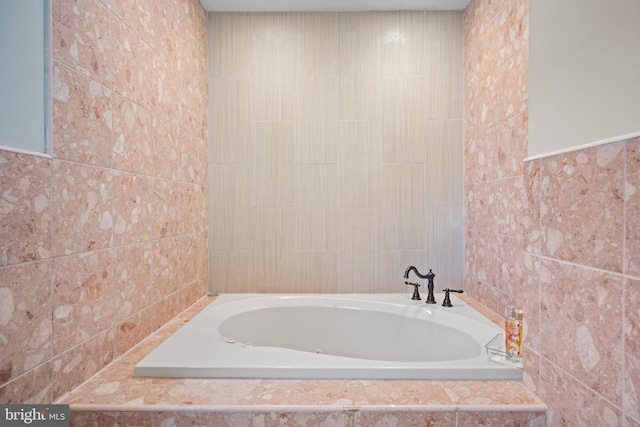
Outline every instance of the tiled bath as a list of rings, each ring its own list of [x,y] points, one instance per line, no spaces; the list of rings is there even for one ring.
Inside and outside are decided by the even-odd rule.
[[[345,380],[205,379],[133,378],[134,365],[165,339],[211,302],[213,297],[204,297],[180,315],[76,389],[60,399],[58,403],[69,403],[71,408],[71,426],[93,425],[160,426],[186,425],[267,426],[275,425],[298,426],[395,426],[507,426],[546,426],[546,406],[518,381]],[[470,303],[483,310],[481,305],[467,298]]]

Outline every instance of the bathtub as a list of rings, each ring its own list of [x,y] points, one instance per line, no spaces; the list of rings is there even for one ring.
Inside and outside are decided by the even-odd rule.
[[[225,294],[220,296],[136,365],[133,375],[139,377],[252,378],[359,379],[518,380],[522,379],[522,369],[490,361],[484,346],[501,332],[500,328],[456,296],[450,296],[454,307],[448,308],[411,300],[409,294],[316,294],[312,295],[256,294]],[[444,295],[436,293],[436,300],[441,303]]]

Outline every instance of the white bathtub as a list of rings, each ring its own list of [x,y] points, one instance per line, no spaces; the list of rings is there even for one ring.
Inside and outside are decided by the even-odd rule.
[[[500,328],[461,300],[452,295],[453,308],[441,307],[443,295],[436,294],[437,305],[411,300],[409,294],[370,294],[304,295],[226,294],[220,296],[135,366],[134,376],[142,377],[257,378],[451,379],[501,379],[518,380],[522,378],[522,369],[489,361],[483,346],[501,332]]]

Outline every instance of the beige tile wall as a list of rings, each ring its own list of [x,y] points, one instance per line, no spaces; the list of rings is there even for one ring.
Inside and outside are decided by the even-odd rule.
[[[639,213],[640,140],[633,139],[527,162],[527,81],[529,0],[472,0],[464,13],[465,31],[465,290],[500,314],[507,303],[518,303],[525,309],[525,382],[549,407],[548,426],[607,425],[640,426],[640,348],[638,344],[640,325]]]
[[[207,140],[206,12],[198,0],[177,0],[173,2],[109,0],[52,0],[52,78],[53,130],[52,159],[0,150],[0,403],[50,403],[78,385],[205,294],[207,278]]]
[[[210,124],[210,240],[211,290],[222,292],[409,292],[402,278],[405,267],[414,264],[424,273],[434,268],[437,288],[463,286],[462,179],[462,118],[463,24],[461,12],[368,12],[358,13],[209,13]]]

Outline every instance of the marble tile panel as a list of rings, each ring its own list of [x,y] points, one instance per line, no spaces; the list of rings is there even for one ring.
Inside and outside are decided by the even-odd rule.
[[[490,219],[496,223],[497,230],[498,234],[522,238],[524,210],[523,212],[525,196],[524,179],[522,175],[495,181],[496,189],[494,211],[494,217]],[[520,250],[525,246],[523,241]]]
[[[462,411],[458,413],[457,421],[458,425],[468,427],[480,426],[485,427],[518,427],[522,426],[533,427],[546,427],[546,414],[543,412],[515,411],[502,411],[498,412],[484,411],[476,411],[470,412]]]
[[[443,381],[442,386],[454,405],[532,405],[541,404],[541,400],[528,392],[522,393],[526,390],[520,381],[502,381],[498,382],[476,381]]]
[[[54,59],[63,63],[107,87],[111,88],[113,84],[112,53],[115,40],[111,32],[111,15],[107,6],[98,0],[53,0],[51,6],[52,55]]]
[[[497,178],[519,176],[523,175],[523,160],[528,155],[527,147],[528,141],[527,137],[528,125],[528,110],[521,112],[498,124],[495,130],[495,140],[497,152]]]
[[[154,231],[154,238],[160,238],[171,237],[177,235],[180,225],[180,213],[182,208],[176,201],[180,200],[180,192],[181,188],[180,184],[170,180],[157,178],[153,180],[153,205],[154,219],[153,223]]]
[[[121,245],[151,240],[154,236],[153,227],[154,214],[153,209],[153,179],[148,176],[135,174],[116,170],[113,175],[115,219],[113,229],[114,245]]]
[[[208,148],[206,140],[201,139],[198,135],[199,133],[195,126],[190,126],[194,131],[185,131],[179,127],[177,135],[180,146],[185,147],[187,153],[182,160],[182,177],[177,176],[173,179],[178,179],[203,185],[206,184]],[[204,107],[206,111],[206,101]]]
[[[623,294],[622,277],[574,265],[543,259],[540,275],[541,295],[541,353],[550,361],[612,402],[619,406],[621,402],[622,354],[623,343],[621,319],[622,315]]]
[[[180,102],[180,107],[178,111],[178,116],[176,121],[184,129],[192,135],[200,137],[204,130],[204,124],[206,124],[207,110],[207,87],[195,79],[193,80],[180,76],[178,77],[179,83],[179,98],[176,102]]]
[[[207,187],[195,184],[187,183],[177,183],[176,187],[179,192],[179,199],[176,201],[178,205],[178,233],[183,234],[201,232],[208,230],[208,210]]]
[[[313,401],[315,405],[348,406],[353,406],[353,401],[349,381],[345,380],[274,380],[264,379],[254,404],[261,405],[299,405],[306,401]]]
[[[154,413],[154,425],[166,427],[208,426],[225,427],[253,427],[253,413],[246,411],[239,412],[197,411],[177,411],[175,412],[162,412]]]
[[[632,419],[631,417],[625,416],[623,414],[622,426],[625,427],[640,427],[640,420]]]
[[[471,271],[475,271],[475,279],[495,289],[491,291],[492,296],[491,301],[491,305],[487,304],[493,310],[497,301],[492,299],[495,295],[499,283],[498,274],[498,236],[492,234],[481,232],[476,232],[473,234],[474,264]]]
[[[475,201],[476,193],[476,184],[465,184],[463,193],[464,199],[464,230],[476,230],[476,210],[475,212],[476,205]]]
[[[113,87],[115,92],[154,112],[158,109],[156,94],[158,78],[158,61],[160,57],[151,50],[134,30],[118,19],[112,19],[113,38],[119,41],[115,46],[113,54],[114,78],[114,83]],[[145,14],[149,10],[144,10]]]
[[[456,425],[456,413],[452,411],[451,412],[411,411],[370,411],[359,411],[356,415],[356,426],[361,427],[396,426],[397,427],[421,427],[425,426],[436,427],[444,427]]]
[[[274,411],[270,412],[256,411],[252,421],[254,427],[273,427],[280,426],[303,427],[310,427],[322,425],[340,427],[349,427],[354,426],[354,412],[350,411],[336,410],[338,411],[306,412],[278,412]]]
[[[68,392],[80,385],[110,363],[114,358],[114,348],[115,334],[113,329],[110,329],[94,336],[80,345],[74,347],[69,350],[54,357],[53,362],[54,391],[53,389],[54,400],[58,399]]]
[[[626,164],[625,197],[626,252],[625,257],[626,273],[640,278],[640,139],[634,139],[627,142],[626,149]]]
[[[173,237],[158,240],[153,243],[153,254],[151,276],[151,282],[158,297],[163,298],[174,292],[183,285],[182,268],[180,262],[185,260],[184,258],[186,254],[181,250],[181,237]]]
[[[499,13],[506,5],[508,0],[491,0],[487,1],[478,1],[477,4],[475,17],[478,21],[480,25],[479,37],[486,37],[486,32],[491,31],[495,31],[497,26],[496,19]]]
[[[494,234],[498,231],[498,223],[496,217],[500,209],[499,202],[503,201],[501,198],[499,201],[499,191],[502,181],[489,181],[485,182],[480,182],[475,185],[475,226],[476,230]]]
[[[154,158],[156,145],[154,128],[158,121],[157,117],[146,109],[117,94],[113,94],[113,166],[117,169],[147,174],[152,174],[154,170]]]
[[[355,380],[350,382],[351,392],[356,406],[382,405],[452,405],[452,401],[446,393],[442,385],[439,381],[416,380],[387,380],[383,381],[361,380]]]
[[[148,306],[157,300],[158,296],[157,289],[152,280],[153,241],[117,247],[113,250],[114,256],[114,280],[117,285],[116,297],[117,316],[116,320],[122,320]]]
[[[190,250],[190,256],[195,258],[194,276],[200,278],[207,278],[209,271],[208,257],[209,253],[208,246],[209,248],[209,236],[208,231],[196,233],[193,237],[193,244]]]
[[[498,122],[499,102],[499,93],[501,89],[498,78],[503,76],[496,72],[486,77],[479,79],[477,101],[475,105],[476,127],[476,132],[480,132],[493,126]]]
[[[116,317],[115,309],[116,291],[112,250],[102,250],[82,254],[56,258],[53,263],[53,312],[54,354],[58,355],[75,345],[82,343],[99,333],[108,329],[113,325]]]
[[[470,227],[465,227],[464,243],[465,247],[464,249],[465,253],[464,259],[465,261],[465,277],[473,278],[473,279],[477,278],[477,267],[476,248],[476,244],[475,240],[477,237],[477,232]]]
[[[497,46],[500,47],[497,53],[500,61],[504,63],[516,53],[529,46],[529,6],[530,0],[504,0],[504,7],[497,14],[496,21],[499,26],[497,37]]]
[[[151,320],[158,327],[166,323],[177,316],[183,310],[188,307],[187,298],[187,294],[185,291],[188,287],[186,288],[182,288],[172,293],[156,303],[156,319]]]
[[[109,425],[114,426],[141,427],[146,427],[154,425],[153,420],[156,414],[152,412],[140,411],[141,412],[127,411],[79,411],[72,409],[70,412],[69,425],[73,427],[98,426],[105,426]]]
[[[481,28],[480,27],[478,19],[478,12],[479,6],[482,2],[479,0],[470,0],[467,6],[463,12],[463,23],[465,39],[465,46],[469,46],[474,40],[476,40]]]
[[[497,70],[502,63],[498,54],[499,48],[498,44],[499,40],[499,27],[496,21],[492,19],[488,21],[480,21],[479,24],[482,27],[481,32],[476,39],[475,56],[473,61],[476,65],[478,81],[482,81]]]
[[[524,297],[526,276],[527,272],[524,262],[524,258],[525,254],[522,250],[522,239],[515,237],[500,235],[497,238],[497,257],[498,267],[497,276],[498,280],[496,285],[502,292],[513,297],[520,299]]]
[[[112,247],[113,239],[113,174],[111,170],[80,164],[53,160],[53,255],[58,256]]]
[[[144,94],[145,104],[153,111],[170,121],[176,123],[180,122],[181,116],[180,108],[184,106],[181,100],[190,99],[190,93],[186,91],[182,93],[187,86],[185,81],[185,77],[181,76],[175,69],[171,68],[170,64],[155,51],[148,51],[147,55],[150,59],[151,65],[147,71],[151,73],[146,79],[145,90]],[[184,114],[184,122],[189,123],[189,112],[191,112],[191,107],[187,107],[182,110]]]
[[[52,344],[53,340],[51,318],[52,309],[51,302],[51,286],[52,264],[50,260],[0,268],[0,356],[0,384],[6,383],[31,370],[50,359],[53,354]]]
[[[185,160],[184,158],[188,155],[185,151],[187,147],[181,147],[179,143],[178,134],[178,130],[175,124],[164,119],[159,116],[154,116],[151,125],[152,127],[151,132],[153,140],[153,175],[159,177],[170,179],[179,176],[179,171],[181,166]]]
[[[465,84],[463,89],[464,93],[464,109],[463,113],[464,121],[465,149],[465,154],[473,144],[467,142],[475,137],[478,132],[477,117],[477,106],[479,93],[481,88],[474,84],[468,82],[465,78]],[[470,164],[465,170],[465,182],[471,182],[471,176],[469,172],[475,171]]]
[[[628,415],[640,421],[640,280],[628,278],[625,281],[625,307],[623,323],[624,343],[624,389],[622,393],[622,408]]]
[[[614,143],[547,158],[542,161],[541,176],[541,218],[543,238],[542,243],[542,254],[552,257],[617,272],[622,272],[623,201],[624,183],[624,143]]]
[[[523,304],[524,316],[525,345],[529,348],[539,351],[541,335],[540,324],[541,309],[540,304],[540,286],[539,281],[540,273],[541,259],[537,256],[526,253],[524,253],[522,266],[523,270],[523,279],[520,294],[518,295]]]
[[[115,332],[114,357],[120,356],[151,334],[156,328],[156,324],[148,319],[156,319],[156,305],[151,305],[122,320],[114,326]]]
[[[178,401],[185,405],[219,405],[223,406],[242,405],[250,405],[254,404],[262,390],[261,385],[263,380],[259,379],[248,379],[240,381],[232,379],[195,379],[187,378],[174,380],[164,393],[160,400],[170,404]]]
[[[0,244],[0,266],[4,266],[49,258],[52,250],[51,229],[52,215],[51,160],[42,157],[16,153],[0,150],[0,190],[2,194],[0,198],[0,230],[4,240]]]
[[[526,342],[525,344],[525,350],[523,374],[523,383],[527,390],[539,397],[540,381],[540,354],[536,351],[531,349]]]
[[[528,104],[528,60],[529,56],[528,47],[525,47],[511,58],[495,72],[497,95],[497,109],[495,119],[500,122],[514,115],[527,110]]]
[[[46,362],[12,381],[0,385],[0,401],[4,404],[47,404],[54,401],[53,391],[52,368],[52,362],[49,360]]]
[[[524,188],[525,196],[523,201],[522,234],[525,238],[524,251],[530,253],[537,254],[541,254],[541,227],[540,223],[541,207],[541,187],[540,172],[541,160],[533,160],[524,164]]]
[[[552,426],[611,426],[623,425],[622,418],[622,413],[619,407],[612,405],[609,400],[603,397],[568,374],[558,366],[541,357],[540,374],[540,399],[544,401],[548,407],[547,418],[547,425]]]
[[[476,169],[472,172],[471,182],[477,183],[496,179],[498,176],[497,172],[498,168],[497,131],[496,127],[491,127],[477,134],[474,138],[475,144],[471,143],[469,149],[469,154],[472,158],[473,165]]]
[[[112,137],[113,121],[113,99],[112,92],[97,82],[68,68],[59,62],[54,61],[52,70],[51,83],[53,134],[53,153],[56,158],[103,166],[111,166],[111,162],[113,143]]]

